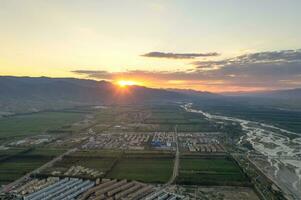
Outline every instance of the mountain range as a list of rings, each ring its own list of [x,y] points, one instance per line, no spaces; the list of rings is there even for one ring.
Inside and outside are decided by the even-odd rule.
[[[246,94],[238,96],[225,96],[208,92],[203,92],[191,90],[171,89],[156,89],[139,86],[129,86],[122,88],[106,81],[99,81],[82,79],[68,78],[29,77],[0,76],[0,115],[4,113],[8,113],[31,112],[49,109],[56,109],[67,108],[76,106],[95,105],[130,104],[140,104],[161,103],[203,101],[216,101],[220,102],[224,100],[229,101],[229,99],[279,99],[283,100],[292,99],[296,101],[301,99],[301,89],[275,91],[263,93],[250,94]]]
[[[76,106],[92,105],[129,104],[138,103],[142,104],[149,103],[158,103],[180,101],[186,100],[190,98],[188,94],[181,93],[162,89],[155,89],[139,86],[129,86],[122,88],[109,82],[70,78],[56,78],[40,77],[36,78],[30,77],[22,77],[2,76],[0,79],[0,108],[1,112],[30,112],[48,109],[58,109]]]

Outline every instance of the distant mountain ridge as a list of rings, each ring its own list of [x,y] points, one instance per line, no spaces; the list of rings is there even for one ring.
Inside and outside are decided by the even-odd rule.
[[[235,96],[254,97],[268,98],[279,99],[301,99],[301,88],[296,88],[294,89],[273,90],[269,91],[251,92],[240,92],[228,93],[224,93],[224,95],[229,96]]]
[[[218,94],[205,91],[199,91],[191,89],[181,89],[171,88],[167,88],[166,90],[175,92],[184,94],[189,95],[198,96],[202,95],[200,96],[215,97],[222,96]]]
[[[139,104],[187,102],[198,102],[214,104],[220,104],[242,102],[247,104],[264,105],[280,105],[286,107],[292,105],[299,108],[301,107],[301,89],[273,91],[265,92],[251,93],[236,95],[221,95],[213,93],[193,90],[189,89],[156,89],[139,86],[132,86],[122,89],[110,82],[71,78],[26,77],[0,76],[0,116],[9,112],[16,113],[67,108],[76,106],[95,105],[133,104]]]
[[[278,98],[284,98],[293,99],[291,98],[297,99],[301,99],[301,88],[294,88],[296,89],[280,90],[273,91],[262,93],[264,94],[259,94],[259,96],[269,96],[273,98],[277,97]]]
[[[37,111],[47,109],[57,109],[75,106],[90,105],[113,104],[117,103],[121,104],[142,103],[168,102],[175,101],[181,101],[191,99],[190,95],[163,89],[155,89],[139,86],[129,86],[129,88],[122,89],[111,83],[110,82],[70,78],[59,78],[37,77],[39,78],[27,77],[0,76],[0,108],[2,112],[24,112]]]

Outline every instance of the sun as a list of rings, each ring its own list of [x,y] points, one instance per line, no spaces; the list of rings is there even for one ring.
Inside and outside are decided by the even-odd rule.
[[[120,87],[124,87],[129,86],[138,85],[138,82],[129,80],[119,80],[118,82],[117,80],[117,83]]]

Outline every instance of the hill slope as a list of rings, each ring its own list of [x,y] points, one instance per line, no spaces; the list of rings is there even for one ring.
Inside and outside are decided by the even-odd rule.
[[[2,112],[27,112],[48,109],[56,109],[75,106],[86,105],[114,104],[117,103],[121,104],[140,103],[166,102],[183,100],[187,99],[189,95],[161,89],[154,89],[137,86],[132,86],[122,89],[114,85],[109,82],[68,78],[53,78],[41,77],[37,78],[27,77],[18,77],[2,76],[0,79],[0,108]]]

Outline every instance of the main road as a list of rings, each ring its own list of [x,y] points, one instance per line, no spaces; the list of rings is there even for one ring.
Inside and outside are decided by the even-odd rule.
[[[175,157],[173,169],[173,173],[171,177],[167,183],[166,183],[161,187],[149,196],[144,199],[147,200],[153,199],[153,197],[162,192],[166,190],[165,189],[173,183],[178,175],[179,167],[179,160],[180,154],[178,140],[177,126],[175,126],[175,138],[176,146]]]
[[[175,160],[174,162],[173,173],[169,181],[164,185],[165,187],[171,185],[175,180],[178,175],[179,167],[179,160],[180,154],[178,140],[177,126],[175,126],[175,133],[176,147]]]

